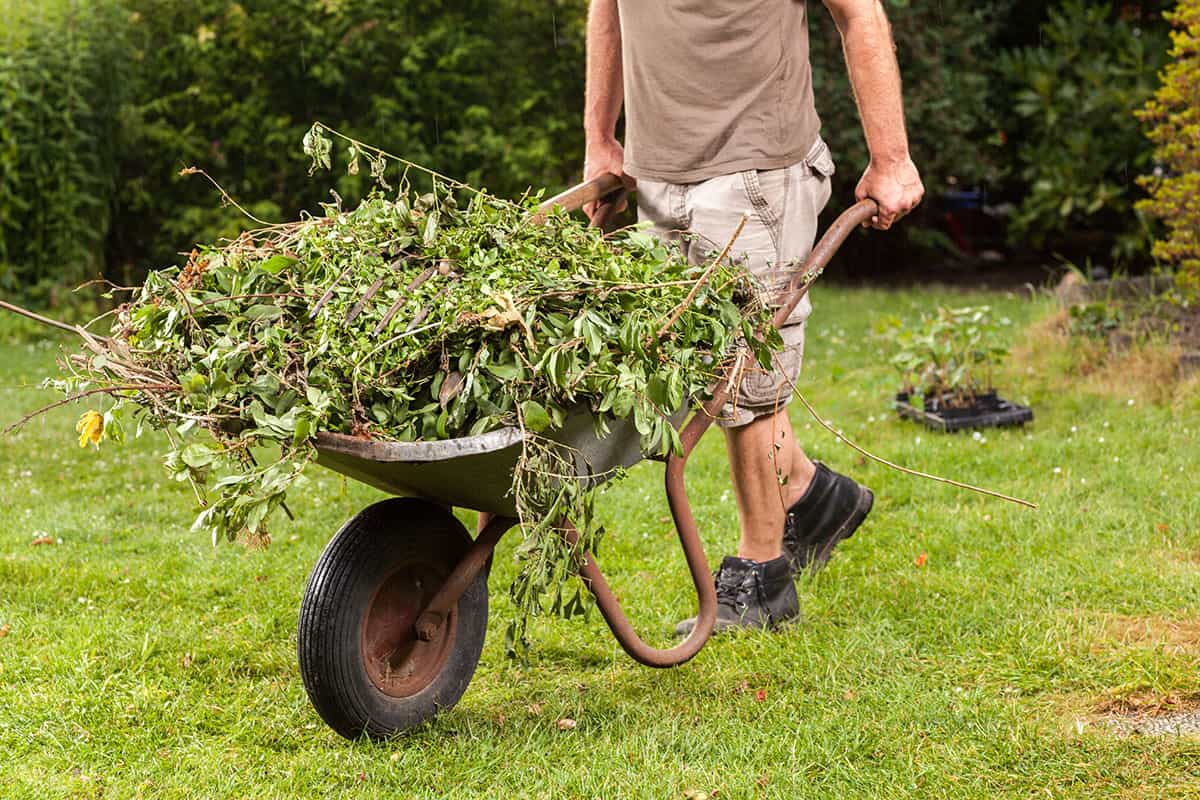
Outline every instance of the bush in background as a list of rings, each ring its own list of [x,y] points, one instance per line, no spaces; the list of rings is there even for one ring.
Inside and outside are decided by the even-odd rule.
[[[1156,20],[1143,21],[1140,6],[1127,4],[1116,17],[1111,4],[1068,0],[1050,11],[1048,19],[1041,27],[1040,44],[1021,47],[1000,56],[998,66],[1003,85],[1000,96],[1012,99],[1004,124],[1019,202],[1010,224],[1010,238],[1037,248],[1065,248],[1109,255],[1117,263],[1146,258],[1148,229],[1134,207],[1139,194],[1135,178],[1149,167],[1153,156],[1133,112],[1152,95],[1156,76],[1166,59],[1166,31]]]
[[[1189,299],[1200,297],[1200,0],[1182,0],[1169,18],[1177,28],[1173,33],[1172,62],[1162,74],[1162,84],[1153,99],[1149,101],[1140,116],[1151,125],[1149,137],[1156,147],[1155,156],[1161,164],[1156,174],[1142,179],[1142,184],[1150,190],[1151,197],[1138,204],[1144,212],[1160,219],[1166,224],[1167,234],[1154,243],[1154,257],[1177,267],[1176,284]]]
[[[136,283],[148,269],[171,261],[194,242],[237,234],[247,221],[201,179],[178,175],[183,166],[198,165],[263,220],[289,219],[329,198],[327,181],[309,178],[299,143],[313,121],[318,119],[405,157],[509,197],[534,187],[563,185],[577,176],[581,163],[585,0],[454,0],[194,0],[62,0],[63,11],[47,11],[41,0],[8,0],[4,9],[20,22],[0,45],[0,262],[5,264],[0,287],[46,300],[30,287],[48,284],[71,285],[102,270],[117,283]],[[349,202],[356,199],[366,183],[346,175],[335,187]]]
[[[0,193],[0,291],[18,293],[41,302],[49,302],[56,291],[98,272],[104,262],[104,242],[111,217],[116,173],[116,110],[123,102],[128,56],[124,49],[122,13],[116,2],[98,1],[87,3],[9,3],[0,44]]]
[[[133,13],[131,37],[142,74],[137,103],[125,108],[121,211],[113,237],[113,255],[133,267],[166,260],[193,241],[235,232],[243,223],[232,210],[215,209],[214,193],[194,179],[182,180],[175,173],[186,163],[201,166],[237,198],[270,200],[252,211],[269,219],[289,218],[329,197],[324,179],[311,180],[298,142],[315,119],[409,159],[507,196],[531,187],[564,183],[574,176],[581,158],[582,71],[583,67],[582,2],[387,0],[201,0],[184,4],[171,0],[124,0]],[[336,188],[348,200],[355,200],[365,184],[347,175]]]
[[[999,175],[994,116],[990,103],[991,46],[1012,0],[942,0],[936,3],[883,0],[893,28],[904,85],[905,107],[912,153],[931,195],[947,186],[966,186],[993,181]],[[817,106],[823,121],[823,134],[841,167],[835,179],[834,206],[852,201],[855,186],[869,160],[845,64],[840,37],[831,17],[819,3],[809,2],[810,36]]]

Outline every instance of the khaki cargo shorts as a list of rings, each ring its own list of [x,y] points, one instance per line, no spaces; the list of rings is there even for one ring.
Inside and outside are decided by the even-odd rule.
[[[650,224],[649,232],[679,245],[690,262],[699,264],[716,255],[726,245],[744,214],[749,218],[733,247],[730,258],[751,272],[768,302],[778,295],[811,252],[817,231],[818,216],[830,198],[834,164],[828,147],[820,138],[805,159],[787,168],[743,171],[691,184],[677,184],[638,180],[638,220]],[[717,424],[737,428],[787,405],[802,364],[805,323],[813,310],[807,295],[794,311],[781,332],[785,348],[775,355],[774,370],[766,372],[753,362],[736,383],[734,395]]]

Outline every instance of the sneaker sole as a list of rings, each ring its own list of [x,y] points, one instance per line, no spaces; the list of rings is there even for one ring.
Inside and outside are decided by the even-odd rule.
[[[861,525],[873,507],[873,493],[867,487],[862,487],[855,509],[842,525],[838,529],[822,546],[808,563],[799,570],[814,573],[824,567],[830,559],[834,549],[839,543],[852,536]]]

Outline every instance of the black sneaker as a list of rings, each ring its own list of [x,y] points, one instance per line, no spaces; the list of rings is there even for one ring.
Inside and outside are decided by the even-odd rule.
[[[718,606],[714,634],[733,628],[774,628],[799,615],[798,600],[787,555],[783,555],[770,561],[758,562],[732,556],[726,556],[714,575]],[[696,616],[676,624],[675,633],[678,637],[689,635],[696,623]]]
[[[853,534],[862,523],[872,508],[873,492],[849,478],[833,471],[816,461],[816,473],[811,484],[802,497],[786,513],[784,531],[784,551],[796,572],[806,569],[816,571],[827,563],[836,545]]]

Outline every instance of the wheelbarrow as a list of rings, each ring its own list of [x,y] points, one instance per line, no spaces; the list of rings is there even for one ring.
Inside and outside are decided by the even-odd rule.
[[[298,632],[298,659],[304,686],[317,712],[339,735],[385,738],[415,726],[457,703],[473,676],[484,644],[488,613],[487,580],[492,554],[502,536],[518,523],[511,477],[522,452],[523,430],[506,428],[475,436],[441,441],[409,443],[367,440],[334,433],[316,435],[317,463],[396,496],[363,509],[345,524],[327,545],[308,579],[301,605]],[[669,650],[650,647],[637,635],[591,553],[580,553],[580,572],[609,628],[627,654],[645,666],[663,668],[684,664],[701,650],[713,630],[717,608],[715,588],[685,488],[684,473],[689,456],[728,398],[734,373],[731,369],[716,384],[711,398],[681,427],[681,453],[666,458],[665,479],[667,499],[698,599],[698,621],[688,637]],[[609,426],[609,435],[598,439],[587,410],[579,410],[551,437],[570,448],[579,476],[595,481],[642,460],[637,431],[620,419]],[[842,214],[831,226],[786,289],[772,323],[781,326],[851,231],[877,213],[875,201],[863,200]],[[534,216],[535,221],[556,205],[573,212],[589,202],[602,201],[592,224],[602,224],[623,189],[619,178],[606,174],[549,199]],[[454,506],[486,513],[488,521],[474,540],[452,512]],[[574,545],[576,533],[567,526],[567,537]]]

